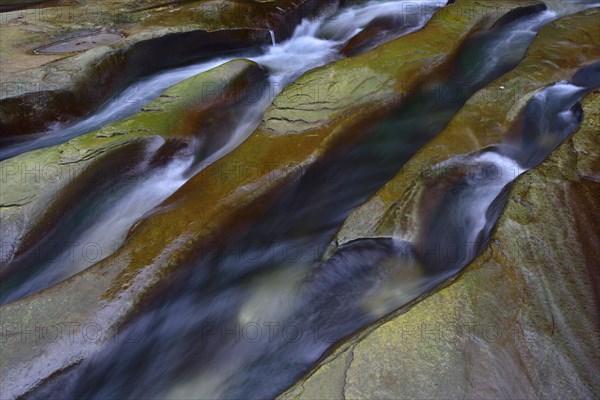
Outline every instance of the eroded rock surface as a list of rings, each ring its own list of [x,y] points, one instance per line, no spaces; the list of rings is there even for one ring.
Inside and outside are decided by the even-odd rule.
[[[600,209],[599,129],[600,125],[600,94],[596,92],[587,96],[583,103],[585,116],[579,131],[559,147],[542,165],[520,177],[514,187],[488,247],[453,283],[348,340],[307,376],[280,397],[300,399],[333,398],[510,398],[598,398],[600,385],[593,366],[600,364],[600,321],[597,311],[599,306],[600,258],[600,231],[595,221]]]
[[[341,398],[597,398],[600,392],[600,384],[591,365],[599,365],[600,323],[597,311],[599,303],[599,229],[593,221],[600,210],[598,132],[600,113],[600,95],[596,90],[583,101],[583,122],[577,133],[565,142],[540,166],[518,178],[487,248],[461,275],[446,282],[448,286],[415,301],[342,343],[310,373],[279,397],[300,399]],[[363,238],[392,236],[403,240],[416,240],[423,228],[420,207],[431,200],[432,167],[455,155],[473,152],[501,141],[520,118],[526,104],[536,92],[552,83],[566,79],[580,85],[598,78],[593,69],[579,70],[600,58],[599,9],[594,9],[560,19],[543,28],[519,66],[473,95],[444,131],[419,151],[394,179],[354,212],[346,221],[337,238],[341,244]],[[337,242],[328,252],[335,252]]]
[[[304,17],[335,12],[337,1],[320,2],[309,0],[277,2],[213,0],[195,1],[166,1],[128,2],[104,0],[64,3],[60,2],[23,10],[9,12],[1,14],[2,39],[0,46],[0,85],[0,130],[3,137],[43,131],[54,122],[66,122],[90,113],[120,89],[144,75],[194,60],[208,55],[272,43],[269,30],[273,30],[279,41],[293,33],[293,27]],[[93,35],[109,35],[110,40],[93,40]],[[85,52],[78,52],[80,47],[87,48]]]
[[[287,88],[277,97],[258,130],[232,153],[214,163],[189,181],[160,207],[155,214],[141,221],[130,233],[125,243],[116,253],[68,280],[33,296],[2,307],[2,322],[17,328],[34,324],[61,324],[67,316],[74,329],[74,343],[21,343],[17,332],[2,343],[2,391],[8,397],[26,392],[52,374],[69,366],[88,356],[105,341],[124,318],[134,312],[146,295],[174,269],[190,265],[201,256],[202,246],[218,239],[233,230],[244,230],[240,221],[251,221],[259,217],[306,168],[325,158],[340,145],[361,136],[361,132],[349,128],[362,120],[371,118],[375,109],[384,114],[398,105],[425,77],[443,73],[461,43],[473,30],[489,28],[505,13],[525,3],[521,2],[489,2],[483,5],[478,1],[462,0],[452,5],[422,30],[390,42],[368,53],[309,72]],[[81,330],[92,321],[100,325],[100,340],[91,344],[86,342]],[[262,167],[247,172],[245,168],[249,162]],[[325,94],[313,94],[325,82],[329,82],[325,87]],[[15,382],[18,374],[18,384],[8,385],[4,382]],[[416,50],[414,43],[424,43]]]
[[[542,88],[555,82],[571,78],[577,70],[600,59],[599,45],[600,41],[600,10],[593,9],[557,20],[544,27],[530,47],[525,58],[517,68],[501,77],[487,87],[475,93],[446,128],[416,154],[402,169],[398,175],[349,216],[337,235],[337,242],[341,244],[364,237],[387,237],[392,236],[411,241],[419,237],[422,227],[427,221],[420,215],[419,204],[427,185],[427,175],[435,175],[431,168],[455,155],[469,153],[500,142],[518,118],[531,97]]]
[[[122,181],[146,174],[161,166],[171,157],[199,155],[214,151],[229,139],[222,130],[235,124],[241,108],[247,107],[264,89],[268,74],[255,63],[247,60],[235,60],[188,79],[168,89],[136,115],[114,123],[60,145],[28,152],[0,163],[3,181],[0,196],[0,225],[3,241],[1,273],[4,278],[20,264],[23,258],[70,213],[92,196]]]

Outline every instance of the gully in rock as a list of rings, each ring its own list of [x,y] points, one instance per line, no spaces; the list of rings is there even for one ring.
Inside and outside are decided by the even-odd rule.
[[[452,185],[437,191],[439,198],[436,213],[416,244],[390,239],[379,239],[351,242],[341,247],[328,259],[316,263],[313,258],[352,208],[390,178],[422,143],[440,130],[460,107],[461,102],[448,104],[435,97],[417,95],[381,119],[363,126],[369,133],[366,138],[329,157],[342,173],[334,183],[322,184],[309,178],[301,179],[250,232],[226,245],[223,251],[171,281],[131,323],[131,329],[147,332],[140,343],[110,345],[94,358],[69,374],[70,386],[64,387],[61,378],[40,389],[39,396],[62,392],[77,397],[145,396],[158,391],[168,397],[190,397],[196,392],[208,397],[240,397],[263,398],[277,394],[309,367],[334,343],[431,289],[465,265],[483,246],[502,206],[502,196],[507,185],[531,165],[520,165],[520,159],[533,151],[529,145],[509,151],[505,143],[472,155],[458,156],[439,165],[440,170],[455,166],[466,171],[451,180]],[[482,63],[474,70],[457,70],[441,84],[471,83],[478,89],[517,63],[540,26],[539,21],[528,16],[480,36],[463,47],[457,57],[468,54],[488,43],[502,43],[498,50],[513,53],[512,64],[498,54],[491,58],[492,65]],[[576,129],[579,121],[574,103],[590,88],[576,88],[569,84],[558,84],[536,95],[524,115],[525,120],[539,109],[553,122],[526,129],[541,137],[554,137],[554,146]],[[427,258],[427,247],[458,237],[475,244],[472,250],[441,259]],[[248,323],[259,324],[252,329],[274,328],[273,336],[261,335],[252,341],[236,339],[247,334]],[[239,262],[239,249],[251,249],[253,262]],[[169,362],[151,357],[150,349],[159,349]],[[290,245],[300,246],[300,251],[292,260],[288,257]],[[414,136],[398,138],[393,132],[415,132]],[[289,339],[294,326],[302,328]],[[543,126],[557,126],[556,131],[550,131]],[[553,146],[544,149],[546,156]],[[267,378],[271,385],[262,385]],[[431,109],[438,110],[434,118]]]
[[[308,125],[305,110],[285,104],[277,95],[308,71],[340,73],[326,64],[368,58],[380,44],[426,26],[443,1],[348,1],[334,16],[302,20],[287,41],[276,42],[276,34],[270,30],[272,42],[258,53],[242,53],[201,61],[144,78],[104,105],[98,113],[69,126],[58,126],[43,135],[34,135],[0,149],[0,159],[55,146],[137,113],[157,99],[171,98],[163,91],[182,81],[246,59],[263,79],[251,100],[227,103],[226,118],[209,107],[202,122],[212,134],[173,139],[160,137],[127,147],[127,174],[90,190],[84,201],[68,209],[45,240],[114,244],[102,258],[116,254],[124,267],[114,275],[110,265],[84,259],[34,260],[16,261],[0,295],[5,308],[26,310],[31,299],[58,303],[62,297],[44,296],[97,268],[121,287],[103,297],[92,318],[107,319],[121,340],[96,341],[69,360],[48,368],[56,351],[69,353],[60,343],[42,350],[30,369],[18,372],[30,380],[6,384],[1,394],[36,399],[213,398],[273,398],[290,386],[343,340],[448,282],[485,249],[515,179],[538,165],[579,127],[583,117],[580,99],[599,88],[600,61],[583,66],[567,81],[560,81],[573,72],[543,82],[522,101],[520,111],[503,127],[503,138],[447,155],[419,178],[423,186],[410,200],[416,213],[394,208],[394,220],[414,233],[410,238],[392,235],[363,236],[343,243],[331,242],[353,210],[367,202],[453,121],[470,97],[518,66],[540,29],[554,19],[598,5],[589,1],[555,2],[516,8],[493,24],[471,26],[440,66],[423,73],[408,92],[380,102],[370,115],[361,114],[336,128],[352,130],[353,135],[331,136],[305,152],[308,160],[294,178],[263,188],[266,206],[255,213],[242,196],[221,199],[226,206],[210,208],[203,192],[189,189],[189,182],[197,183],[202,172],[239,150],[249,141],[262,134],[268,157],[282,148],[268,145],[282,132],[261,132],[261,121],[286,117],[268,115],[274,103]],[[222,225],[199,217],[241,205],[244,221],[224,222],[236,226],[221,233],[206,254],[199,244],[208,229],[182,233],[167,226],[181,203],[199,205],[181,214],[189,226]],[[155,285],[138,298],[126,289],[139,284],[158,261],[167,265]],[[192,248],[189,252],[153,253],[149,250],[163,234],[160,229],[178,233],[168,246]],[[257,191],[257,181],[232,186],[232,193]],[[148,246],[121,253],[133,240],[141,241],[154,238]],[[297,134],[318,137],[321,126],[301,132]],[[141,260],[140,273],[127,259]],[[290,141],[293,152],[306,143]],[[190,127],[199,121],[192,120],[175,126]],[[168,215],[166,224],[150,219]],[[77,310],[86,321],[88,310]]]
[[[2,303],[10,302],[48,287],[69,277],[108,256],[118,248],[125,238],[126,233],[136,221],[178,189],[191,177],[235,148],[247,138],[259,124],[265,111],[277,94],[304,72],[340,58],[340,47],[374,18],[389,13],[400,16],[408,12],[415,27],[424,25],[440,4],[433,1],[419,1],[418,15],[414,8],[407,8],[402,1],[381,2],[372,1],[362,5],[342,9],[331,19],[320,18],[302,21],[289,39],[266,48],[261,55],[247,57],[270,71],[268,89],[262,90],[243,104],[245,109],[239,111],[239,123],[226,134],[219,135],[217,144],[207,143],[204,137],[197,138],[195,155],[192,160],[185,158],[175,160],[149,174],[147,168],[142,176],[127,177],[127,184],[119,188],[120,182],[114,182],[115,187],[109,193],[101,187],[96,188],[98,202],[91,203],[71,219],[64,217],[60,227],[55,227],[52,241],[58,243],[94,243],[101,248],[101,258],[77,253],[75,260],[71,255],[72,249],[67,249],[49,260],[44,257],[35,257],[35,266],[10,268],[22,270],[22,274],[3,284]],[[145,79],[131,86],[91,117],[68,127],[59,127],[45,136],[1,149],[0,156],[10,157],[20,153],[60,143],[131,115],[159,96],[164,89],[190,77],[224,64],[235,57],[230,56],[166,71]],[[90,220],[90,214],[97,221],[105,221],[80,228]],[[157,149],[148,151],[148,158],[152,158]],[[141,195],[145,200],[141,202],[132,200]],[[335,32],[330,29],[335,20]],[[24,263],[31,264],[27,258]],[[138,172],[146,168],[137,168]]]
[[[528,144],[508,151],[509,144],[501,144],[471,155],[458,156],[436,167],[453,171],[461,167],[470,171],[445,189],[432,222],[419,243],[412,244],[391,239],[360,240],[343,245],[328,260],[313,263],[310,256],[285,257],[286,235],[273,236],[279,228],[265,223],[218,256],[206,261],[206,265],[221,270],[212,276],[205,273],[183,276],[171,284],[178,294],[162,295],[132,323],[131,329],[146,331],[143,342],[110,346],[95,359],[69,376],[80,383],[65,392],[52,384],[46,389],[53,393],[71,393],[76,396],[100,398],[127,394],[136,397],[165,386],[172,379],[182,380],[182,368],[199,371],[168,391],[167,397],[184,397],[203,392],[208,397],[263,398],[275,395],[295,379],[334,343],[431,289],[456,272],[476,256],[485,243],[502,207],[504,188],[532,165],[522,166],[518,161],[524,155],[538,153],[542,150]],[[545,120],[544,124],[528,127],[527,131],[547,140],[543,150],[546,155],[577,128],[581,118],[576,105],[577,100],[594,88],[576,86],[566,82],[551,86],[537,94],[526,109],[523,119]],[[426,247],[460,240],[475,243],[470,252],[442,258],[427,258]],[[262,249],[250,258],[257,260],[253,267],[239,265],[239,251],[262,235],[277,241],[277,249]],[[157,345],[168,358],[170,368],[163,368],[165,361],[146,357]],[[134,379],[129,379],[130,363],[138,365]],[[309,243],[300,254],[315,254],[305,251],[316,243]],[[273,383],[267,387],[261,384],[265,378]],[[119,364],[112,363],[113,357],[119,357]],[[208,269],[198,265],[198,271]]]

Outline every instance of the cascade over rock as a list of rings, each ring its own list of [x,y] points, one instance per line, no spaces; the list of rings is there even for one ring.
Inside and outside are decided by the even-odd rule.
[[[530,46],[524,59],[517,68],[501,77],[483,89],[475,92],[447,127],[418,152],[393,179],[361,206],[354,210],[337,234],[336,241],[339,245],[360,238],[393,236],[404,239],[411,239],[419,236],[419,226],[423,223],[418,206],[420,198],[427,195],[427,177],[439,179],[433,167],[455,155],[473,152],[499,142],[518,119],[531,97],[541,89],[555,82],[571,78],[577,70],[599,59],[600,27],[597,23],[600,17],[600,9],[592,9],[554,21],[543,28]],[[454,93],[440,92],[439,96],[454,96]],[[466,86],[460,90],[471,90]],[[576,24],[580,29],[574,30]]]
[[[2,28],[0,84],[0,136],[12,136],[43,131],[56,122],[65,123],[89,114],[120,89],[143,76],[167,67],[173,67],[207,55],[271,44],[270,30],[274,31],[278,41],[290,36],[295,25],[304,17],[333,13],[337,7],[337,1],[296,0],[292,1],[252,1],[244,2],[225,0],[179,1],[151,0],[140,2],[103,0],[44,4],[28,9],[3,13],[0,22]]]
[[[508,398],[596,398],[600,392],[600,386],[592,366],[600,364],[599,306],[600,258],[599,228],[595,221],[600,211],[600,178],[599,161],[600,95],[596,92],[587,96],[583,102],[584,120],[578,132],[568,139],[541,165],[518,178],[488,246],[483,253],[445,287],[401,309],[342,343],[311,372],[278,398],[284,399],[351,398],[484,398],[500,396]]]
[[[75,343],[20,343],[18,336],[10,336],[0,344],[3,356],[0,362],[2,396],[17,396],[25,393],[54,374],[75,365],[95,352],[126,319],[138,310],[146,297],[174,271],[196,262],[202,255],[203,246],[245,229],[249,221],[255,221],[311,166],[326,159],[345,145],[361,138],[362,133],[351,128],[362,122],[387,117],[424,81],[447,73],[460,46],[475,33],[489,29],[510,11],[536,2],[458,0],[431,20],[423,29],[399,38],[351,59],[341,60],[307,73],[277,95],[257,130],[241,145],[197,174],[132,229],[123,245],[112,255],[65,281],[34,295],[3,306],[1,317],[6,326],[26,326],[31,323],[60,324],[67,316],[77,333],[91,322],[99,323],[102,338],[95,343],[87,343],[77,334]],[[92,135],[81,138],[82,143],[106,140],[121,140],[112,125],[105,130],[107,138]],[[235,62],[227,68],[244,66],[241,72],[256,69],[251,63]],[[33,153],[59,157],[54,147]],[[232,171],[245,171],[248,164],[261,166],[250,173],[228,173]],[[78,150],[70,143],[63,146],[80,158]],[[414,43],[423,43],[415,52]],[[142,113],[132,118],[140,118],[147,114]],[[170,102],[164,96],[159,102]],[[10,386],[4,382],[19,382]],[[152,136],[163,136],[160,131]]]
[[[75,210],[74,204],[82,203],[114,185],[148,174],[162,166],[168,158],[176,154],[180,156],[211,152],[228,137],[221,130],[235,123],[235,115],[241,108],[257,98],[264,89],[268,75],[260,66],[248,60],[235,60],[181,82],[165,91],[160,97],[146,106],[137,114],[60,145],[33,151],[0,162],[3,173],[3,189],[0,194],[0,230],[4,242],[11,245],[3,247],[0,274],[5,279],[30,255],[35,253],[35,247]],[[148,153],[154,154],[148,166],[146,159]]]
[[[508,199],[486,248],[462,273],[447,280],[442,288],[433,290],[342,342],[309,373],[279,397],[284,399],[347,398],[484,398],[500,396],[510,398],[597,398],[600,388],[590,365],[598,365],[600,342],[598,313],[599,261],[599,230],[594,222],[599,211],[598,138],[600,96],[597,90],[583,98],[583,123],[578,131],[557,149],[539,166],[521,176],[505,195]],[[326,255],[331,257],[342,244],[392,236],[404,240],[417,240],[424,229],[422,206],[435,195],[435,183],[454,181],[457,169],[446,175],[436,172],[435,166],[458,154],[472,153],[505,140],[509,142],[523,140],[506,135],[517,132],[526,106],[536,93],[555,82],[568,79],[575,85],[599,87],[597,68],[587,68],[600,59],[600,10],[593,9],[556,20],[541,30],[518,67],[474,94],[448,126],[410,160],[398,175],[349,216]]]

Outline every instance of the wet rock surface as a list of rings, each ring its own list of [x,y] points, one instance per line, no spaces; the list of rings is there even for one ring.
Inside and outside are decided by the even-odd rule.
[[[301,18],[335,11],[338,2],[318,2],[307,0],[284,2],[188,1],[135,3],[104,0],[99,2],[60,3],[4,13],[0,21],[3,32],[0,53],[0,83],[3,89],[0,94],[0,127],[2,137],[43,131],[52,123],[69,121],[88,114],[121,88],[144,75],[217,53],[250,48],[271,43],[269,30],[273,30],[279,40],[289,36],[293,27]],[[83,37],[101,29],[114,32],[103,33],[101,39]],[[73,54],[77,47],[85,47],[87,51]],[[125,37],[119,41],[115,35]]]
[[[579,131],[559,147],[542,165],[519,178],[513,189],[487,249],[448,286],[411,305],[343,343],[312,372],[279,398],[360,398],[372,396],[382,398],[480,398],[484,397],[535,398],[561,397],[594,398],[600,393],[600,386],[590,366],[597,365],[600,345],[598,310],[598,285],[600,274],[598,269],[599,231],[593,220],[600,210],[598,168],[590,166],[598,160],[599,94],[589,94],[583,104],[585,116]]]
[[[137,220],[110,255],[57,284],[1,307],[0,384],[1,397],[44,396],[44,389],[56,390],[82,371],[76,369],[114,344],[127,344],[121,328],[166,298],[173,282],[202,275],[207,249],[261,230],[260,220],[342,187],[306,183],[332,160],[350,168],[352,151],[386,138],[377,129],[389,127],[404,107],[418,107],[421,92],[447,95],[432,86],[453,76],[462,84],[479,79],[469,67],[481,57],[483,40],[519,18],[542,10],[537,1],[457,1],[437,13],[424,28],[370,50],[370,46],[392,31],[390,21],[379,19],[353,41],[352,56],[307,72],[276,96],[257,129],[231,152],[188,172],[187,182]],[[598,335],[599,232],[593,221],[598,213],[598,138],[600,97],[596,91],[584,99],[582,127],[539,167],[519,178],[511,193],[489,246],[460,275],[341,343],[316,369],[283,394],[281,398],[463,398],[598,397],[600,389],[590,365],[597,365],[600,343]],[[1,57],[15,57],[17,67],[2,74],[2,83],[17,79],[50,83],[51,89],[10,92],[0,102],[3,125],[27,132],[45,125],[53,113],[72,119],[91,96],[101,98],[131,80],[160,66],[177,65],[206,54],[271,42],[270,28],[277,40],[286,37],[299,17],[334,10],[338,2],[214,1],[151,0],[137,3],[99,2],[92,23],[58,25],[46,16],[33,24],[31,10],[7,14],[8,46],[2,45]],[[524,110],[536,93],[555,82],[570,78],[574,84],[592,86],[597,68],[580,69],[599,59],[599,9],[560,19],[543,28],[520,65],[483,89],[460,97],[472,97],[439,135],[421,149],[390,182],[365,202],[347,219],[307,288],[342,288],[334,302],[352,301],[363,280],[419,280],[425,274],[411,242],[429,232],[432,211],[445,205],[438,195],[487,165],[466,162],[447,174],[423,174],[453,156],[482,152],[504,139],[520,143],[539,139],[527,136]],[[2,278],[11,278],[56,228],[80,217],[78,210],[130,178],[144,176],[176,159],[202,160],[220,149],[255,93],[265,89],[268,71],[250,61],[237,59],[175,85],[135,115],[60,145],[29,152],[0,163],[5,181],[0,196],[1,235],[15,245],[2,251]],[[253,293],[243,284],[230,303],[252,315],[268,291]],[[389,290],[361,305],[381,313],[390,297],[408,296],[388,281],[372,286]],[[320,313],[333,312],[333,321],[349,321],[356,316],[331,306],[328,297],[317,297]],[[422,142],[407,135],[405,150],[381,153],[383,157],[410,158]],[[282,220],[292,225],[304,217],[304,228],[321,227],[317,211]],[[410,268],[394,273],[394,251],[400,249],[409,257]],[[93,43],[100,21],[115,31],[101,31],[112,44]],[[32,34],[26,51],[15,51],[27,29]],[[99,183],[86,174],[100,171],[111,175]],[[47,47],[69,53],[35,54],[35,49]],[[364,253],[374,266],[352,258],[353,251]],[[38,180],[27,178],[30,164],[39,169]],[[304,287],[287,283],[279,293]],[[90,49],[76,54],[71,51],[76,45]],[[333,277],[324,269],[331,264],[337,268]],[[84,1],[74,6],[76,11],[93,3]],[[88,88],[91,77],[99,84]],[[63,334],[50,337],[57,327]]]
[[[544,27],[529,49],[524,59],[516,69],[504,75],[487,87],[474,93],[450,124],[404,166],[401,172],[368,201],[352,213],[338,233],[336,240],[340,244],[363,237],[382,237],[393,236],[405,239],[412,239],[419,236],[420,212],[416,207],[426,185],[419,181],[426,178],[431,168],[457,154],[469,153],[500,142],[518,118],[532,96],[541,89],[555,82],[571,78],[579,69],[599,59],[600,55],[597,49],[600,34],[597,23],[600,11],[594,9],[557,20]],[[427,88],[440,96],[455,96],[452,92]],[[467,85],[459,90],[469,90]],[[571,29],[576,25],[580,28],[576,30]],[[402,220],[395,219],[397,214]]]
[[[600,97],[597,90],[583,100],[583,123],[573,137],[568,139],[540,166],[518,178],[508,196],[508,201],[486,248],[459,276],[449,279],[444,287],[420,298],[343,342],[311,372],[279,398],[497,398],[598,397],[600,386],[587,365],[597,365],[600,342],[598,313],[598,231],[591,219],[599,211],[597,164],[597,137]],[[543,28],[519,66],[472,96],[444,131],[419,151],[394,179],[354,212],[345,222],[328,254],[333,254],[340,243],[354,243],[361,238],[394,237],[405,240],[418,240],[426,229],[424,206],[436,206],[436,184],[450,185],[471,170],[467,165],[449,170],[447,175],[433,167],[455,155],[476,151],[504,139],[518,143],[522,138],[507,137],[518,130],[524,108],[534,93],[555,82],[567,79],[582,86],[598,87],[595,68],[583,68],[598,60],[598,9],[560,19]]]
[[[39,54],[58,54],[85,51],[98,46],[109,45],[123,39],[122,35],[118,33],[102,32],[95,32],[97,33],[75,35],[73,37],[49,44],[34,50],[34,53]]]
[[[158,208],[155,214],[143,220],[132,229],[124,245],[112,255],[83,272],[38,294],[3,307],[2,320],[17,327],[34,321],[41,324],[61,323],[66,313],[78,332],[87,324],[100,321],[101,339],[91,344],[76,333],[77,342],[68,345],[41,343],[31,346],[20,346],[12,339],[3,344],[2,377],[12,382],[19,375],[19,385],[2,385],[8,396],[26,392],[52,374],[69,366],[88,356],[106,340],[123,319],[138,308],[146,295],[175,269],[188,265],[201,257],[202,246],[235,231],[244,231],[243,221],[256,220],[307,167],[328,156],[339,144],[352,139],[356,132],[347,128],[364,118],[372,118],[372,111],[387,105],[397,106],[411,89],[417,86],[423,76],[436,73],[452,60],[453,53],[475,27],[482,28],[491,26],[502,13],[519,6],[523,2],[493,2],[493,9],[473,1],[463,1],[453,5],[455,13],[432,20],[425,29],[400,38],[351,60],[343,60],[308,73],[277,96],[257,131],[234,151],[194,177]],[[264,168],[249,174],[223,174],[222,171],[239,171],[249,161]],[[331,83],[323,96],[306,96],[325,79]],[[477,19],[461,11],[461,7],[477,10]],[[417,52],[412,45],[416,41],[427,44]]]
[[[66,216],[74,211],[74,204],[86,203],[84,199],[98,195],[101,190],[145,174],[161,166],[161,160],[175,156],[210,153],[222,142],[229,138],[218,130],[234,123],[234,116],[241,106],[250,101],[263,90],[268,74],[255,63],[245,60],[235,60],[186,80],[168,89],[157,99],[146,106],[140,113],[60,145],[26,153],[0,163],[4,173],[0,198],[0,218],[3,241],[12,245],[3,248],[1,273],[4,280],[22,264],[44,237],[48,236]],[[154,161],[147,165],[144,159],[155,151]],[[201,140],[202,144],[194,145],[196,140]]]

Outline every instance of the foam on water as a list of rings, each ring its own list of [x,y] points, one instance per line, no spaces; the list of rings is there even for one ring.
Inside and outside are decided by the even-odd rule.
[[[105,125],[125,118],[139,112],[147,104],[158,97],[165,89],[191,77],[214,68],[235,58],[229,57],[205,61],[193,65],[171,69],[143,79],[131,85],[101,108],[98,112],[76,123],[66,126],[56,124],[47,132],[28,141],[6,146],[0,149],[0,160],[10,158],[22,153],[63,143],[69,140],[100,128]]]
[[[172,162],[146,179],[140,179],[128,192],[118,191],[106,199],[103,210],[99,211],[102,222],[94,223],[76,241],[82,243],[91,243],[101,249],[101,256],[61,263],[51,262],[45,267],[40,268],[43,272],[34,277],[4,299],[16,299],[47,287],[84,269],[115,251],[122,242],[127,232],[136,221],[178,189],[192,176],[237,147],[255,130],[273,99],[286,86],[304,72],[340,58],[339,49],[353,34],[359,31],[371,20],[381,15],[411,13],[416,12],[402,1],[391,1],[385,2],[371,1],[362,6],[356,6],[330,19],[325,18],[305,19],[297,26],[289,39],[276,44],[272,30],[273,44],[265,48],[263,54],[249,58],[268,69],[270,74],[268,87],[257,100],[250,102],[247,108],[242,111],[237,125],[224,135],[227,139],[223,145],[198,163],[190,164],[188,160]],[[183,80],[221,65],[236,57],[222,57],[192,65],[162,72],[133,84],[94,115],[67,127],[57,126],[49,133],[37,139],[5,148],[0,151],[0,158],[10,157],[25,151],[58,144],[138,112],[146,104],[157,97],[167,88]],[[420,10],[418,23],[422,26],[431,16],[437,7],[429,7],[426,11]],[[323,33],[333,24],[344,33],[333,40]],[[431,1],[421,1],[414,4],[441,4]],[[136,202],[136,197],[144,200]]]
[[[252,270],[239,262],[233,266],[238,274],[227,280],[223,269],[207,284],[207,264],[193,270],[169,297],[161,298],[135,321],[145,334],[139,343],[113,344],[87,362],[70,385],[75,397],[99,397],[163,395],[170,398],[194,397],[263,398],[273,396],[319,358],[333,343],[409,301],[464,265],[468,259],[464,258],[451,265],[450,270],[430,279],[419,267],[413,244],[384,238],[349,244],[326,261],[268,264],[266,275],[251,275]],[[275,93],[303,72],[338,58],[337,51],[343,43],[365,25],[367,20],[390,13],[393,5],[400,6],[400,2],[384,2],[381,9],[370,8],[377,2],[368,2],[363,9],[355,7],[338,13],[339,31],[332,28],[333,20],[304,20],[289,39],[269,47],[262,55],[252,58],[271,70],[271,89],[258,102],[248,109],[243,123],[231,134],[232,140],[208,159],[214,160],[234,148],[251,133]],[[489,212],[505,188],[526,169],[521,161],[530,148],[503,142],[512,152],[494,149],[453,157],[444,165],[474,165],[473,174],[465,177],[452,206],[452,221],[468,241],[476,241],[493,226],[498,214]],[[239,341],[231,337],[197,337],[208,324],[214,327],[232,321],[245,324],[272,319],[298,325],[306,335],[296,341],[280,336],[273,341],[264,335],[257,341]],[[551,108],[556,112],[543,114],[565,121],[557,138],[564,138],[576,128],[577,120],[573,106],[582,90],[566,82],[549,87],[533,97],[530,113]],[[182,183],[183,169],[171,165],[162,179],[146,182],[136,196],[142,196],[167,180],[177,182],[169,190]],[[518,22],[515,29],[530,40],[537,25],[528,21],[523,28]],[[554,123],[538,125],[535,135],[546,136]],[[499,40],[498,52],[511,52],[509,42]],[[398,251],[409,255],[404,262],[397,262]],[[315,335],[314,327],[325,328],[323,336]],[[547,156],[554,146],[539,147]],[[180,375],[182,365],[187,367],[185,376]],[[268,302],[277,298],[275,305]],[[561,140],[553,140],[553,146]]]

